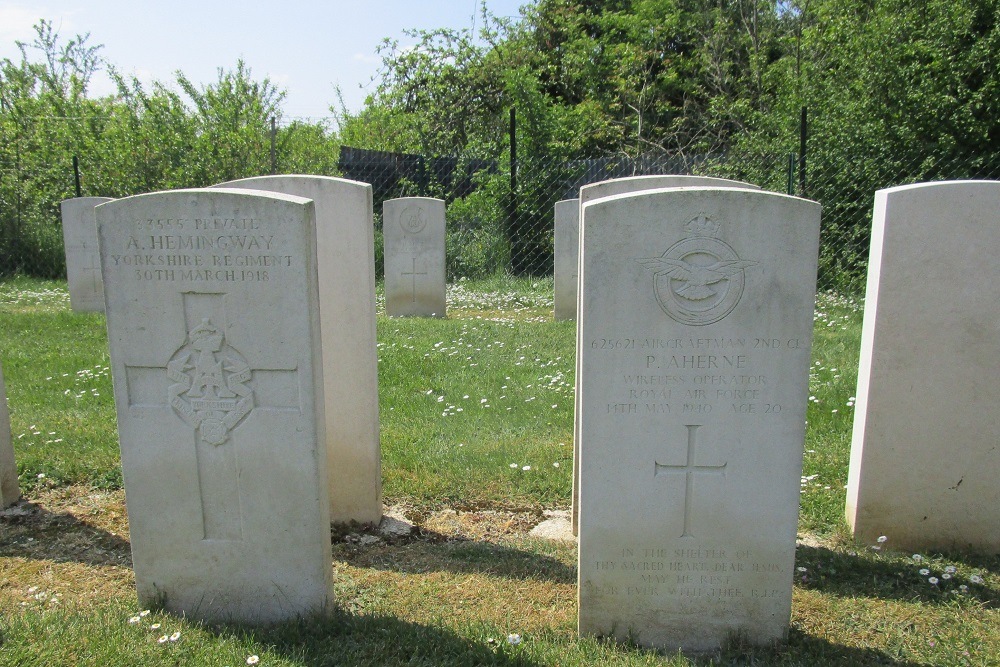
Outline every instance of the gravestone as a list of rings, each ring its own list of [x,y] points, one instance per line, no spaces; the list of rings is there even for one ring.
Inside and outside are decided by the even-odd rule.
[[[386,313],[390,316],[427,316],[444,317],[446,312],[445,233],[445,202],[439,199],[415,197],[386,200],[383,207],[384,259]]]
[[[608,635],[671,651],[712,651],[737,634],[756,645],[786,638],[789,621],[815,292],[820,205],[788,196],[743,189],[690,188],[650,191],[595,200],[583,206],[580,319],[582,333],[580,399],[579,629],[582,634]]]
[[[8,507],[20,498],[18,478],[12,443],[10,420],[6,397],[2,366],[0,366],[0,509]]]
[[[310,200],[290,195],[233,189],[205,189],[150,193],[105,203],[96,209],[106,300],[109,343],[134,570],[141,606],[163,605],[167,610],[207,621],[266,623],[322,612],[332,603],[332,587],[314,206]]]
[[[72,310],[78,312],[104,312],[104,296],[94,210],[95,206],[112,200],[104,197],[81,197],[64,200],[60,204],[68,284]]]
[[[579,215],[582,221],[583,204],[605,197],[633,193],[653,189],[689,187],[709,187],[760,190],[758,186],[744,182],[712,177],[681,175],[645,175],[605,180],[581,186],[579,201],[581,207]],[[577,535],[579,516],[578,508],[579,490],[579,411],[580,345],[580,331],[578,327],[577,334],[577,367],[574,409],[574,440],[572,510],[572,519],[573,533]]]
[[[846,508],[848,521],[857,539],[870,544],[884,534],[891,546],[912,551],[950,550],[1000,553],[1000,451],[1000,424],[993,390],[1000,351],[1000,269],[995,252],[1000,243],[1000,181],[961,181],[909,185],[876,192]]]
[[[368,184],[326,176],[284,175],[250,178],[224,183],[216,187],[257,189],[304,197],[315,202],[324,389],[331,511],[331,521],[377,524],[382,518],[378,401],[372,188]]]
[[[554,320],[576,320],[578,286],[579,199],[569,199],[555,203],[554,217]]]

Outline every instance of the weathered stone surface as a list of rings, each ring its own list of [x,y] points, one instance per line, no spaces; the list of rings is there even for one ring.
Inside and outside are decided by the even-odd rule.
[[[371,186],[360,182],[322,176],[285,175],[249,178],[221,184],[217,187],[254,189],[277,192],[308,198],[315,202],[319,284],[319,298],[323,354],[323,371],[331,512],[331,521],[379,524],[382,514],[377,372],[374,248]]]
[[[17,471],[12,444],[11,427],[2,367],[0,365],[0,509],[8,507],[20,498],[20,494]]]
[[[693,188],[648,191],[600,199],[584,204],[580,311],[581,351],[580,411],[579,632],[633,639],[643,645],[694,652],[716,650],[736,632],[758,645],[786,638],[789,625],[821,207],[810,201],[745,189]]]
[[[386,313],[390,316],[425,316],[444,317],[446,313],[445,211],[445,202],[438,199],[418,197],[385,200],[383,207],[384,259]]]
[[[600,198],[644,191],[654,189],[689,187],[711,187],[759,190],[759,186],[739,181],[710,177],[683,175],[649,175],[611,179],[581,186],[579,200],[581,209],[579,215],[582,221],[582,205]],[[579,466],[579,419],[580,337],[579,327],[577,333],[577,382],[574,407],[574,438],[572,519],[574,535],[578,530]]]
[[[579,241],[579,199],[572,199],[556,202],[554,212],[554,320],[576,320],[578,285]]]
[[[1000,357],[1000,267],[996,255],[1000,240],[1000,181],[964,181],[909,185],[876,192],[847,499],[847,518],[858,540],[871,543],[884,534],[890,546],[916,551],[955,550],[1000,553],[1000,452],[1000,424],[993,387]]]
[[[104,278],[110,352],[134,567],[140,602],[208,621],[271,622],[326,611],[332,600],[332,585],[314,204],[305,198],[257,191],[208,189],[152,193],[105,203],[96,209]]]
[[[72,310],[78,312],[104,312],[104,296],[94,210],[95,206],[112,200],[104,197],[82,197],[64,200],[60,204],[68,283]]]

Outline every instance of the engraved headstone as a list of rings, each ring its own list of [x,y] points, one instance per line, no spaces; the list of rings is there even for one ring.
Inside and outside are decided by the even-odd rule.
[[[284,175],[250,178],[224,183],[214,187],[243,188],[279,192],[311,199],[315,203],[324,388],[330,495],[332,521],[377,524],[382,518],[378,401],[372,188],[369,184],[325,176]]]
[[[913,551],[953,550],[1000,554],[1000,450],[1000,424],[993,390],[1000,351],[1000,268],[996,255],[1000,242],[1000,181],[960,181],[909,185],[876,192],[846,508],[848,521],[857,539],[870,544],[884,534],[892,546]]]
[[[206,189],[151,193],[105,203],[96,209],[105,291],[111,361],[134,569],[140,605],[162,604],[169,611],[204,620],[264,623],[325,611],[332,602],[332,587],[314,207],[311,200],[282,194],[232,189]]]
[[[445,202],[439,199],[415,197],[386,200],[383,207],[384,263],[386,313],[390,316],[429,316],[444,317],[446,313],[445,214]]]
[[[579,199],[570,199],[556,202],[554,212],[554,320],[576,320],[578,286]]]
[[[649,191],[600,199],[583,205],[580,317],[581,345],[579,575],[579,632],[633,639],[641,645],[694,652],[715,650],[737,633],[753,644],[763,644],[786,637],[789,623],[815,289],[820,215],[819,204],[787,196],[744,189],[690,188]]]
[[[9,412],[7,404],[5,387],[2,367],[0,367],[0,509],[5,508],[17,501],[20,497],[18,478],[12,443]]]
[[[579,200],[581,221],[583,205],[600,198],[655,189],[690,187],[734,188],[760,190],[758,186],[740,181],[712,177],[683,175],[644,175],[611,179],[581,186]],[[573,533],[578,534],[579,510],[578,506],[579,494],[579,429],[580,393],[579,389],[580,369],[580,331],[578,327],[576,356],[577,364],[577,381],[574,406],[574,440],[572,514]]]
[[[60,204],[68,284],[72,311],[80,312],[104,312],[104,296],[94,210],[95,206],[112,200],[104,197],[81,197],[64,200]]]

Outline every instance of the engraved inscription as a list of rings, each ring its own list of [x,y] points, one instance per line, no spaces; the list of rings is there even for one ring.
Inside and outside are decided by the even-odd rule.
[[[695,465],[694,461],[696,452],[697,434],[701,425],[686,425],[687,431],[687,451],[685,465],[665,465],[654,461],[654,477],[675,473],[683,473],[685,477],[685,495],[683,513],[683,531],[681,537],[693,537],[691,530],[691,512],[694,474],[721,474],[724,478],[727,462],[717,465]]]
[[[691,236],[674,244],[659,257],[636,259],[639,264],[654,271],[654,293],[661,308],[669,316],[680,323],[698,326],[711,324],[724,318],[736,307],[742,296],[745,284],[745,270],[758,262],[741,259],[732,247],[717,237],[722,224],[702,214],[689,221],[685,227]]]

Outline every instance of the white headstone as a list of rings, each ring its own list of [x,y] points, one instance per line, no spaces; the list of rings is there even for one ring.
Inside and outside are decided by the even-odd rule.
[[[953,550],[1000,553],[1000,428],[994,387],[1000,355],[1000,267],[996,255],[1000,242],[1000,181],[963,181],[909,185],[876,192],[847,498],[847,519],[858,539],[869,544],[884,534],[893,547],[915,551]]]
[[[789,623],[819,237],[820,206],[812,202],[776,194],[741,189],[690,188],[650,191],[596,200],[584,206],[580,314],[582,337],[579,554],[579,632],[633,639],[642,645],[695,652],[715,650],[737,633],[756,645],[786,638]]]
[[[317,243],[327,445],[329,469],[329,490],[332,521],[378,524],[382,517],[380,450],[378,407],[374,249],[372,189],[368,184],[326,176],[285,175],[250,178],[224,183],[215,187],[244,188],[278,192],[312,199],[316,207]]]
[[[579,199],[569,199],[555,203],[554,217],[554,320],[576,320],[578,286],[579,206]]]
[[[78,312],[104,312],[104,296],[94,210],[95,206],[112,200],[104,197],[82,197],[63,200],[60,204],[68,283],[72,310]]]
[[[332,603],[332,587],[314,206],[309,199],[274,193],[229,189],[155,192],[110,202],[96,208],[105,290],[110,352],[134,567],[140,605],[162,604],[167,610],[203,620],[262,623],[322,612]]]
[[[415,197],[386,200],[383,206],[384,261],[386,313],[390,316],[429,316],[444,317],[446,313],[445,212],[445,202],[439,199]]]
[[[12,444],[10,420],[2,368],[0,366],[0,509],[5,508],[17,501],[20,497],[17,471]]]
[[[759,190],[759,186],[739,181],[711,177],[684,175],[648,175],[613,179],[592,183],[581,187],[579,200],[581,221],[583,205],[600,198],[644,191],[643,190],[688,187],[709,187]],[[580,393],[579,388],[581,348],[580,331],[578,327],[576,353],[577,367],[574,409],[574,439],[572,517],[573,532],[577,535],[579,518],[578,506],[579,494],[579,445],[580,435],[579,412],[580,408],[579,401]]]

